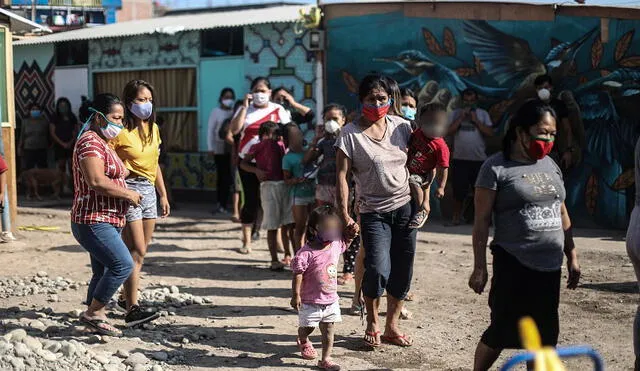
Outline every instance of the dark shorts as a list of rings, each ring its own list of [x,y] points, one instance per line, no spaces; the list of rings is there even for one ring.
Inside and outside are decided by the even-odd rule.
[[[386,213],[360,213],[361,235],[365,252],[365,269],[362,286],[364,296],[371,298],[379,298],[386,290],[392,297],[402,300],[406,297],[411,283],[416,245],[416,230],[408,227],[413,214],[412,203],[410,202],[397,209]]]
[[[453,196],[457,201],[462,201],[466,198],[470,191],[475,185],[478,174],[483,163],[483,161],[477,161],[459,160],[453,159],[451,164]]]
[[[542,272],[533,270],[522,265],[517,259],[500,247],[493,247],[493,274],[489,299],[489,304],[491,311],[491,322],[489,327],[482,336],[481,341],[492,349],[522,348],[518,327],[519,320],[527,315],[533,318],[541,335],[543,345],[556,346],[559,333],[559,319],[558,312],[561,271],[549,272]]]

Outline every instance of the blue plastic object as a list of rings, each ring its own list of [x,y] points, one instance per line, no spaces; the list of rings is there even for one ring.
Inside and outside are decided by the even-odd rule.
[[[571,346],[569,347],[561,347],[556,349],[557,355],[561,358],[588,357],[593,361],[594,371],[604,371],[604,365],[601,357],[592,347],[586,346]],[[521,353],[514,356],[505,363],[500,370],[503,371],[507,371],[522,363],[533,361],[535,357],[535,352],[524,352],[526,353]]]

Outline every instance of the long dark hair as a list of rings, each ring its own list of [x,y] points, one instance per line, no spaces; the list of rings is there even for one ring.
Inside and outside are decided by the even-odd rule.
[[[125,127],[130,131],[136,129],[135,116],[130,110],[130,105],[134,103],[139,91],[143,88],[149,89],[152,97],[153,108],[152,113],[148,120],[152,124],[154,124],[156,120],[156,103],[154,89],[151,84],[143,80],[131,80],[124,88],[122,96],[124,101],[125,113]],[[153,129],[151,126],[145,138],[142,130],[139,131],[140,138],[143,140],[143,143],[153,143]]]
[[[54,122],[57,123],[64,122],[65,120],[64,115],[60,113],[60,104],[66,103],[69,109],[67,113],[67,119],[66,121],[71,123],[76,126],[78,120],[74,113],[72,112],[72,108],[71,103],[68,98],[62,97],[57,100],[55,109],[54,118]]]
[[[327,217],[338,217],[338,213],[336,208],[331,205],[323,205],[313,210],[309,215],[307,223],[306,234],[305,234],[307,242],[309,242],[315,239],[319,224]]]
[[[251,81],[250,87],[251,91],[260,83],[263,83],[268,87],[266,88],[271,89],[271,85],[270,80],[266,77],[258,77]]]
[[[123,102],[116,96],[112,94],[108,93],[104,93],[96,96],[92,103],[91,109],[92,108],[106,116],[112,111],[113,106],[118,105],[124,106]],[[94,113],[91,124],[97,124],[100,115]]]
[[[538,99],[532,99],[525,102],[517,111],[514,116],[510,119],[508,131],[503,139],[503,154],[506,159],[509,159],[513,145],[517,137],[517,129],[519,128],[528,133],[531,127],[538,125],[538,124],[546,113],[550,113],[555,120],[557,116],[553,108],[544,102]]]
[[[380,89],[385,91],[389,95],[389,99],[393,100],[388,114],[396,115],[400,115],[401,107],[400,98],[401,100],[400,90],[399,86],[395,80],[387,76],[375,75],[368,75],[360,83],[358,91],[360,102],[362,102],[373,89]]]

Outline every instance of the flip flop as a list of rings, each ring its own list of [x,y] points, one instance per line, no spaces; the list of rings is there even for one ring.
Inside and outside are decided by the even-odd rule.
[[[317,365],[320,369],[328,371],[339,371],[341,370],[341,366],[331,360],[327,360],[323,361],[321,360],[320,362],[319,360]]]
[[[395,345],[401,347],[409,347],[413,345],[412,339],[411,339],[405,334],[401,334],[403,335],[391,336],[387,336],[385,335],[381,336],[381,340],[386,343],[393,345]]]
[[[122,336],[122,332],[104,320],[100,319],[92,319],[88,318],[83,314],[80,318],[81,323],[102,335],[110,336],[114,337],[118,337]]]
[[[317,352],[313,346],[313,344],[308,339],[305,343],[301,343],[299,338],[297,338],[297,344],[300,351],[303,359],[310,360],[316,359],[318,357],[318,353]]]
[[[379,341],[373,342],[368,341],[365,336],[364,340],[365,344],[371,347],[375,348],[380,346],[381,344]],[[382,333],[379,331],[372,332],[370,331],[366,331],[364,335],[369,336],[375,339],[378,339],[378,336]]]

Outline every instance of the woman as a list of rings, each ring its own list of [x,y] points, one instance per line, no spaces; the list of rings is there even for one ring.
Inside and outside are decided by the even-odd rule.
[[[78,120],[71,110],[71,102],[66,98],[62,97],[57,100],[56,109],[53,120],[49,125],[49,133],[53,141],[56,161],[59,171],[66,173],[67,169],[67,165],[72,157],[74,142],[77,130]]]
[[[112,147],[123,161],[130,173],[126,181],[128,187],[138,192],[143,196],[140,205],[130,207],[126,215],[127,224],[124,230],[123,238],[129,249],[135,263],[135,268],[124,286],[123,294],[118,301],[118,307],[128,310],[124,321],[128,327],[146,323],[158,318],[159,314],[143,310],[138,304],[138,292],[141,268],[150,243],[158,215],[157,206],[159,202],[163,219],[169,215],[170,208],[162,172],[159,166],[159,149],[161,141],[158,125],[155,123],[156,113],[154,106],[154,89],[148,82],[141,80],[132,80],[125,87],[123,93],[125,109],[125,128],[112,143]],[[160,197],[158,202],[156,195],[156,190]]]
[[[349,214],[348,202],[349,198],[348,173],[353,172],[359,199],[360,229],[365,251],[365,270],[362,285],[367,313],[367,327],[364,341],[374,347],[381,345],[381,340],[399,346],[412,346],[412,340],[398,329],[398,321],[411,281],[416,242],[416,231],[408,228],[412,213],[408,171],[405,166],[407,156],[406,152],[411,130],[409,123],[398,117],[388,115],[392,102],[391,79],[372,75],[364,78],[359,87],[359,98],[363,107],[361,117],[344,127],[337,141],[337,181],[338,203],[343,220],[352,232],[357,231],[357,226]],[[383,337],[379,331],[378,310],[381,297],[386,289],[388,295],[387,319]]]
[[[404,87],[401,91],[401,112],[403,117],[411,122],[415,121],[415,116],[417,112],[417,100],[415,95],[412,90]]]
[[[47,150],[49,146],[49,124],[40,107],[36,102],[29,106],[29,117],[24,119],[22,122],[18,147],[19,156],[23,157],[23,162],[24,170],[28,170],[36,167],[42,169],[47,168]]]
[[[518,322],[522,317],[531,316],[535,321],[541,334],[543,345],[553,346],[557,344],[559,328],[558,308],[563,250],[566,256],[569,275],[568,288],[573,289],[577,287],[581,275],[571,231],[571,222],[564,203],[565,193],[561,171],[548,155],[552,148],[556,133],[556,122],[554,110],[540,100],[532,100],[525,103],[515,114],[503,142],[503,152],[494,155],[483,164],[476,182],[475,199],[475,215],[473,232],[474,268],[468,284],[478,295],[483,292],[488,279],[486,256],[487,243],[492,215],[495,224],[494,238],[490,246],[493,254],[493,275],[489,300],[491,312],[491,322],[476,349],[474,370],[489,370],[504,348],[521,348],[518,332]]]
[[[243,104],[236,112],[231,122],[230,131],[235,135],[241,133],[241,138],[238,146],[239,158],[243,159],[253,145],[259,141],[258,134],[260,125],[265,122],[270,121],[280,124],[287,124],[291,121],[289,113],[280,105],[270,101],[271,93],[271,85],[268,79],[264,77],[258,77],[251,82],[251,92],[245,96]],[[256,220],[260,206],[259,193],[259,181],[255,174],[249,172],[239,168],[239,172],[244,193],[244,204],[242,208],[240,217],[242,225],[242,238],[243,246],[241,251],[251,251],[252,227]]]
[[[117,136],[123,128],[124,106],[116,96],[109,94],[101,94],[96,97],[93,103],[92,112],[76,144],[72,159],[73,164],[74,194],[71,216],[71,229],[74,236],[83,248],[89,252],[91,259],[92,276],[88,289],[86,301],[88,308],[80,317],[81,322],[92,329],[104,335],[119,336],[123,333],[107,322],[106,305],[122,283],[129,277],[134,265],[132,258],[120,235],[122,228],[125,224],[125,213],[130,205],[137,206],[140,202],[141,196],[136,191],[126,189],[125,179],[128,171],[115,152],[109,148],[107,142]]]
[[[640,286],[640,198],[640,140],[638,140],[635,149],[635,181],[636,193],[635,206],[632,212],[626,237],[626,245],[628,254],[634,267],[637,279]],[[640,307],[639,305],[634,322],[633,336],[635,356],[635,371],[640,371]]]
[[[297,102],[294,98],[284,87],[273,89],[272,96],[272,101],[282,105],[289,113],[291,117],[291,121],[299,125],[305,124],[310,125],[315,118],[315,112],[310,108]]]
[[[218,207],[213,213],[228,213],[227,208],[229,206],[230,196],[232,192],[231,155],[225,148],[226,131],[221,131],[226,120],[230,119],[233,113],[232,109],[235,103],[235,94],[232,88],[223,88],[218,99],[219,107],[214,108],[209,116],[208,127],[208,151],[214,155],[217,176],[216,181],[216,189],[218,197]]]

